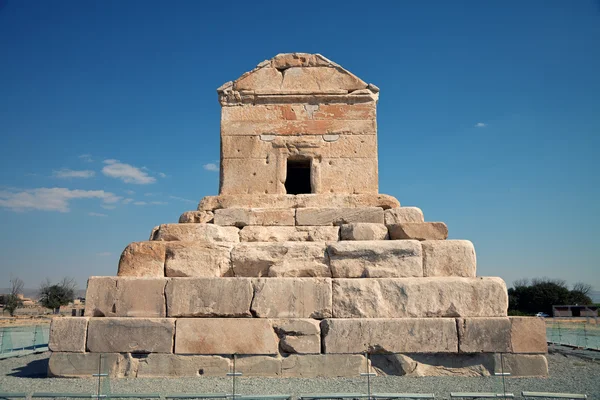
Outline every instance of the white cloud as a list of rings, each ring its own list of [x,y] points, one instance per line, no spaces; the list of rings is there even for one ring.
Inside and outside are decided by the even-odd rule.
[[[155,205],[165,205],[169,204],[167,202],[159,201],[154,201],[150,202],[150,204]]]
[[[102,170],[103,174],[110,177],[120,179],[126,183],[141,184],[150,184],[156,182],[156,178],[149,175],[141,169],[128,164],[122,163],[117,160],[109,159],[104,161],[105,165]]]
[[[209,163],[204,165],[203,164],[203,168],[208,171],[218,172],[219,170],[219,168],[217,164],[213,163]]]
[[[165,173],[161,172],[158,173],[159,177],[164,178],[168,177],[167,176]]]
[[[95,172],[91,170],[73,170],[64,168],[62,169],[53,171],[53,177],[60,178],[90,178],[95,176]]]
[[[133,202],[133,205],[139,206],[154,205],[165,205],[169,204],[167,202],[159,201],[153,201],[149,202],[143,201],[137,201]]]
[[[107,214],[100,213],[94,212],[89,212],[88,214],[89,216],[100,217],[107,217]]]
[[[479,128],[483,128],[487,127],[487,124],[486,124],[482,122],[479,122],[475,124],[475,127]]]
[[[116,206],[111,204],[102,204],[101,207],[108,210],[112,210],[116,209]]]
[[[195,204],[197,202],[195,201],[183,198],[176,196],[169,196],[170,199],[172,199],[184,202],[191,203]]]
[[[110,256],[113,254],[110,252],[98,252],[100,253],[96,253],[96,256],[105,257]]]
[[[126,198],[122,200],[123,205],[124,204],[128,204],[134,201],[134,199],[130,198]]]
[[[81,154],[83,155],[79,155],[78,158],[86,162],[93,162],[93,159],[92,159],[90,154]]]
[[[143,206],[148,204],[147,202],[143,201],[137,201],[133,202],[134,205],[139,206]]]
[[[70,212],[69,201],[76,199],[88,199],[93,198],[102,200],[104,206],[109,206],[119,201],[122,198],[112,193],[101,190],[72,190],[65,188],[37,188],[18,192],[12,191],[0,191],[0,207],[8,208],[13,211],[23,211],[32,210]]]
[[[129,195],[130,195],[130,196],[135,194],[135,191],[131,190],[126,190],[125,193]]]

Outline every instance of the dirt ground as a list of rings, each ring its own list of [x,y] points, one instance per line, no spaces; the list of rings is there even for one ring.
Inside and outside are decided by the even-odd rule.
[[[25,326],[37,325],[50,324],[53,316],[49,315],[47,316],[22,316],[10,317],[6,316],[0,317],[0,327],[4,327]]]

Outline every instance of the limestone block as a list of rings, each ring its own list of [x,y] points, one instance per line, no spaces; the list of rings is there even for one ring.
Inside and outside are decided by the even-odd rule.
[[[282,377],[300,377],[304,378],[327,377],[356,377],[367,370],[367,361],[365,356],[356,354],[329,354],[307,355],[299,355],[293,354],[283,358],[282,367]]]
[[[548,348],[547,344],[546,325],[543,318],[533,317],[510,317],[511,327],[511,345],[513,353],[547,353]]]
[[[286,336],[280,340],[280,348],[282,353],[310,354],[321,354],[321,342],[320,337],[314,335],[312,336]]]
[[[548,377],[548,363],[546,357],[542,355],[510,354],[495,354],[494,356],[496,364],[495,365],[495,372],[498,373],[502,372],[511,374],[511,376],[526,377]]]
[[[342,89],[350,92],[355,90],[367,88],[367,84],[354,75],[340,69],[333,67],[291,67],[287,69],[283,75],[283,81],[281,84],[280,91],[297,91],[311,93],[321,93],[329,91]]]
[[[86,294],[85,315],[91,317],[152,317],[157,318],[166,316],[166,310],[164,294],[164,290],[167,279],[163,278],[108,277],[89,277]]]
[[[511,342],[511,325],[510,320],[506,317],[501,318],[475,318],[457,319],[459,342],[459,351],[463,353],[492,352],[499,352],[506,353],[512,351]]]
[[[383,209],[379,207],[357,207],[353,208],[298,208],[296,211],[296,224],[303,226],[332,225],[340,225],[360,222],[367,223],[383,223]]]
[[[378,165],[377,158],[356,158],[352,157],[346,158],[324,158],[320,161],[319,179],[321,190],[318,192],[323,192],[328,191],[332,193],[370,193],[374,194],[378,193]],[[376,222],[374,221],[354,221],[357,222]],[[381,223],[383,223],[383,212],[381,218]]]
[[[300,121],[313,120],[372,120],[376,118],[376,105],[373,101],[369,103],[345,104],[268,104],[243,105],[232,107],[223,107],[221,111],[221,121],[252,121],[259,122],[289,120],[296,120]]]
[[[127,355],[115,353],[81,353],[59,352],[52,352],[49,359],[48,366],[48,376],[53,377],[76,378],[81,377],[88,378],[97,373],[101,356],[104,367],[103,369],[111,378],[119,378],[133,375],[132,364],[132,358]]]
[[[145,242],[135,242],[128,245],[124,250],[120,257],[118,269],[118,276],[154,277],[164,277],[165,251],[165,244],[158,242],[149,241]]]
[[[233,272],[235,276],[258,277],[268,276],[273,277],[328,277],[332,275],[329,269],[325,243],[321,242],[252,242],[246,243],[242,242],[234,247],[231,254]]]
[[[368,277],[373,278],[396,277],[423,277],[421,244],[417,241],[381,241],[345,241],[330,243],[327,250],[329,255],[332,274],[333,278],[353,278]]]
[[[278,348],[278,340],[268,319],[256,318],[194,318],[190,319],[182,318],[177,320],[175,340],[175,354],[202,354],[215,355],[248,354],[262,355],[271,354],[277,354]]]
[[[86,342],[88,318],[78,317],[54,317],[51,322],[48,347],[53,352],[76,352],[83,353],[86,349]]]
[[[110,353],[114,352],[123,353],[173,353],[173,339],[175,331],[175,320],[164,318],[91,318],[88,327],[87,347],[89,351],[100,353]]]
[[[445,353],[458,351],[458,340],[455,320],[451,318],[419,318],[385,319],[326,319],[320,324],[324,337],[323,341],[324,353],[361,353],[367,351],[379,353],[412,352],[419,353]]]
[[[255,290],[251,308],[252,312],[259,318],[313,318],[320,319],[332,316],[331,305],[331,279],[327,278],[263,278],[254,280]]]
[[[162,224],[154,235],[154,240],[161,241],[182,241],[191,242],[196,241],[219,242],[239,242],[239,229],[235,227],[221,226],[213,224],[189,223],[181,224]]]
[[[377,240],[384,240],[388,239],[388,229],[384,224],[368,223],[353,223],[351,224],[345,224],[340,227],[340,234],[341,240],[352,240],[359,241],[370,240],[368,241]]]
[[[287,155],[296,155],[317,156],[327,158],[373,158],[377,153],[377,135],[320,135],[296,136],[285,135],[281,136],[273,135],[274,139],[270,141],[262,140],[263,135],[250,135],[246,136],[222,136],[221,158],[225,159],[265,159],[277,149]],[[334,136],[338,139],[332,141],[325,140],[330,138]],[[232,110],[238,107],[227,107]]]
[[[279,347],[281,353],[317,354],[321,354],[321,341],[319,320],[311,319],[271,319],[274,329],[280,339]]]
[[[268,356],[244,355],[236,356],[236,370],[242,372],[244,377],[275,377],[281,375],[282,359],[278,357]]]
[[[271,59],[271,66],[279,70],[283,70],[292,67],[309,67],[328,66],[332,66],[332,63],[324,57],[319,54],[299,53],[281,53]]]
[[[275,68],[263,67],[264,68],[259,68],[243,75],[235,81],[233,87],[235,91],[246,90],[254,90],[260,88],[261,90],[279,92],[281,83],[283,79],[281,72]]]
[[[464,277],[476,277],[476,255],[474,247],[470,241],[464,240],[448,240],[446,241],[422,241],[423,255],[423,262],[424,276],[429,277],[457,276]]]
[[[185,211],[180,217],[178,223],[213,223],[214,215],[212,211]]]
[[[251,280],[247,278],[172,278],[167,284],[165,291],[167,303],[167,312],[169,317],[251,317],[250,307],[254,292]]]
[[[337,241],[339,236],[339,227],[335,226],[271,226],[267,227],[261,226],[246,226],[240,232],[240,240],[243,242],[275,242],[298,241],[318,242],[333,241]]]
[[[295,225],[295,209],[282,209],[256,208],[252,209],[234,208],[228,209],[223,209],[215,210],[215,218],[214,223],[217,225],[243,227],[249,225],[272,226],[291,226]]]
[[[369,119],[365,120],[288,120],[266,121],[221,121],[221,137],[230,136],[254,136],[263,134],[286,135],[321,135],[328,134],[351,135],[376,135],[377,131],[377,124],[375,119]]]
[[[137,373],[136,377],[150,378],[175,377],[186,377],[211,376],[224,377],[230,370],[230,359],[225,357],[217,356],[208,356],[165,354],[154,353],[148,355],[144,358],[138,359]]]
[[[416,207],[400,207],[396,208],[392,208],[385,211],[385,224],[388,225],[400,223],[420,222],[424,222],[424,217],[423,213],[421,209]]]
[[[302,194],[298,195],[276,194],[244,194],[228,195],[222,194],[218,196],[205,196],[199,203],[198,210],[203,211],[211,211],[223,208],[335,208],[380,207],[386,210],[400,207],[398,200],[393,196],[382,194],[323,194]]]
[[[409,223],[397,223],[388,225],[390,239],[395,240],[415,239],[416,240],[445,240],[448,236],[448,229],[445,223],[441,222],[413,222]]]
[[[495,363],[493,354],[489,353],[462,354],[448,353],[435,353],[431,354],[423,353],[409,353],[407,354],[373,354],[370,358],[373,369],[380,375],[393,375],[413,377],[436,376],[468,377],[491,376],[494,372]]]
[[[333,318],[406,318],[429,317],[495,317],[506,316],[508,305],[507,287],[501,278],[473,278],[445,277],[443,278],[405,278],[365,279],[333,279]]]
[[[165,273],[167,277],[211,277],[230,276],[230,255],[233,244],[222,242],[168,242],[167,245],[165,267]]]
[[[274,194],[278,193],[277,170],[277,164],[275,160],[271,157],[260,159],[221,159],[221,183],[220,194]],[[215,216],[215,223],[219,224]]]

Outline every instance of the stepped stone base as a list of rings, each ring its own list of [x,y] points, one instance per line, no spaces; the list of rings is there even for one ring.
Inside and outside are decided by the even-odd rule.
[[[503,355],[490,353],[472,354],[408,354],[373,354],[369,356],[371,371],[380,376],[390,375],[399,376],[460,376],[464,377],[489,376],[502,371],[510,373],[512,377],[544,377],[548,375],[548,364],[544,355],[531,355],[513,354]],[[102,353],[104,369],[112,378],[135,377],[185,377],[216,376],[225,377],[232,367],[232,356],[161,354]],[[236,370],[243,373],[243,377],[280,377],[284,378],[303,377],[307,378],[324,377],[336,377],[359,378],[361,373],[367,372],[367,357],[362,354],[337,354],[297,355],[285,356],[236,356]],[[54,352],[49,359],[48,376],[88,378],[97,373],[101,353],[76,353]]]

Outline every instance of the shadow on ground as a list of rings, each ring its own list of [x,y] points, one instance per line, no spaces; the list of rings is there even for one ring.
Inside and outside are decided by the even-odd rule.
[[[36,360],[29,363],[23,366],[18,367],[14,369],[12,373],[8,374],[10,376],[26,378],[46,378],[47,376],[49,358],[44,358],[44,359]]]

